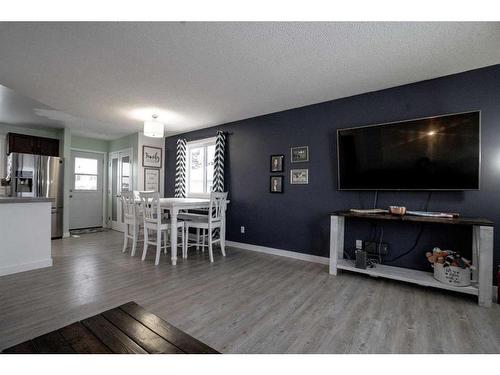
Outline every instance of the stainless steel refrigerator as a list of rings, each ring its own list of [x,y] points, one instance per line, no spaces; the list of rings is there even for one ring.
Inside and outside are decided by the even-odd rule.
[[[51,219],[51,228],[52,238],[62,237],[63,193],[63,162],[61,158],[29,154],[15,153],[10,153],[7,159],[7,175],[6,180],[9,181],[9,195],[23,197],[40,197],[55,198],[52,204]]]

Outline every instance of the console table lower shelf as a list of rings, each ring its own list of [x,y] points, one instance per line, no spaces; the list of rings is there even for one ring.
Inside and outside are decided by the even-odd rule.
[[[406,268],[390,266],[378,264],[374,267],[365,269],[356,268],[351,261],[344,259],[339,259],[337,262],[337,269],[347,270],[372,276],[386,278],[406,282],[417,284],[422,286],[439,288],[478,296],[479,290],[475,284],[465,287],[459,287],[442,283],[434,278],[432,273],[423,271],[414,270]]]
[[[376,215],[359,214],[348,211],[340,211],[331,215],[330,244],[330,258],[329,273],[336,276],[338,269],[365,274],[376,277],[381,277],[431,287],[478,296],[478,305],[490,308],[492,301],[493,241],[493,223],[485,219],[471,218],[450,219],[446,218],[404,217],[398,217],[380,214]],[[354,266],[353,262],[344,258],[344,222],[346,217],[356,219],[378,221],[400,221],[406,223],[424,223],[432,225],[440,224],[451,225],[457,225],[472,228],[472,264],[476,266],[472,271],[472,282],[470,286],[464,287],[459,287],[442,283],[434,278],[432,273],[404,268],[378,264],[374,268],[361,269]]]

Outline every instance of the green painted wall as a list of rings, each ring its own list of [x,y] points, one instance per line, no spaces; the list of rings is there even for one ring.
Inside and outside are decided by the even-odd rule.
[[[133,148],[135,153],[137,152],[138,144],[138,133],[135,133],[109,142],[109,152],[118,151],[123,150],[129,148]]]
[[[75,135],[71,134],[71,148],[96,151],[101,152],[108,152],[110,142],[105,140],[89,138]]]

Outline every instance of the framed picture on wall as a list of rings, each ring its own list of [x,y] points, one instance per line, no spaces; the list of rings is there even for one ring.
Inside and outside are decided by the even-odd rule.
[[[147,146],[143,145],[143,151],[142,166],[144,167],[157,168],[161,168],[162,166],[162,149],[157,147]]]
[[[293,184],[308,184],[308,169],[292,169],[290,172],[290,183]]]
[[[160,190],[160,170],[158,169],[145,168],[144,171],[144,190],[147,191],[159,192]]]
[[[270,164],[270,172],[283,172],[284,168],[284,155],[271,155]]]
[[[305,162],[309,161],[309,151],[308,146],[300,146],[298,147],[292,147],[291,150],[291,161],[292,163]]]
[[[283,176],[271,176],[270,179],[270,192],[273,193],[283,193]]]

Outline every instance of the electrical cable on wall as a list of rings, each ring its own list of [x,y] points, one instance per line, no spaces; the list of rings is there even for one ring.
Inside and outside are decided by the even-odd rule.
[[[395,262],[397,260],[405,256],[414,250],[417,246],[421,236],[424,230],[424,225],[421,225],[419,231],[412,247],[403,253],[390,260],[384,260],[384,262],[389,263]],[[432,194],[432,190],[428,195],[427,199],[424,205],[424,211],[427,211],[430,201]]]

